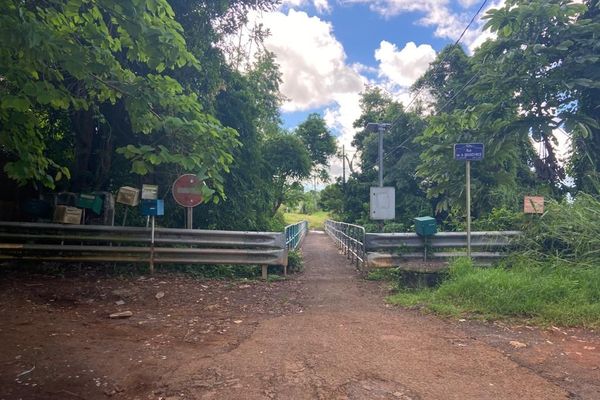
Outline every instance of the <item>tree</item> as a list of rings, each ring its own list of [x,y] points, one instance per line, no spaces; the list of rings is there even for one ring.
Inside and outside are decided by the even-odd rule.
[[[331,184],[327,186],[320,192],[319,205],[322,209],[331,213],[334,218],[339,219],[342,214],[343,210],[344,198],[343,187],[342,182],[338,180],[338,182]]]
[[[313,113],[308,116],[306,120],[299,125],[295,131],[295,133],[306,147],[310,156],[313,169],[317,170],[327,166],[329,157],[333,156],[336,151],[336,144],[335,139],[327,128],[324,120],[318,113]]]
[[[186,171],[204,170],[214,189],[222,193],[222,174],[233,161],[230,152],[238,144],[235,131],[224,127],[212,116],[204,112],[197,96],[186,91],[178,81],[165,73],[186,66],[197,70],[200,66],[196,58],[187,50],[181,25],[175,21],[173,10],[165,0],[152,0],[142,4],[102,0],[91,2],[72,0],[48,3],[44,8],[36,6],[37,2],[16,2],[0,0],[0,37],[3,43],[0,49],[0,112],[1,146],[8,159],[4,166],[6,173],[21,184],[34,181],[50,187],[71,171],[47,156],[47,122],[57,112],[64,111],[69,117],[75,134],[73,171],[77,174],[76,184],[81,187],[86,186],[84,172],[89,170],[95,132],[102,129],[110,130],[106,116],[116,109],[126,115],[126,130],[131,135],[116,151],[129,160],[132,172],[141,175],[152,173],[159,165],[172,164]]]
[[[272,189],[274,194],[272,208],[272,215],[274,215],[285,200],[287,192],[293,189],[293,185],[295,181],[300,180],[309,176],[311,169],[311,160],[308,152],[299,138],[294,135],[283,133],[279,133],[268,139],[264,145],[264,156],[273,177],[273,182]]]

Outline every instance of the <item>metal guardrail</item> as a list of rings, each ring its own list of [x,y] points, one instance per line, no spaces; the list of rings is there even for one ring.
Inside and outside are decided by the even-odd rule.
[[[356,263],[357,268],[362,268],[366,262],[365,239],[365,228],[361,226],[330,220],[325,221],[325,231],[333,240],[336,244],[351,261]]]
[[[286,240],[286,248],[289,250],[296,250],[301,244],[308,231],[308,222],[304,220],[297,223],[286,226],[284,231]]]
[[[283,265],[285,274],[287,263],[287,247],[284,233],[198,230],[156,228],[152,246],[151,229],[145,228],[129,227],[0,222],[0,260],[10,260],[69,261],[149,263],[151,267],[156,263],[261,265],[266,278],[266,265]]]
[[[399,265],[403,260],[434,259],[445,259],[466,256],[467,238],[466,232],[441,232],[425,239],[415,233],[366,233],[366,245],[369,266],[378,267],[389,267]],[[471,245],[475,250],[471,255],[476,262],[485,264],[504,256],[503,250],[510,246],[522,232],[516,231],[484,231],[471,233]]]

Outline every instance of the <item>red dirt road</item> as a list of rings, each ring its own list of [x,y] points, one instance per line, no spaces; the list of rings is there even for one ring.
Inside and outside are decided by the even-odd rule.
[[[101,277],[91,274],[57,277],[9,273],[0,282],[0,399],[407,399],[600,399],[600,336],[594,332],[578,330],[545,330],[446,320],[384,305],[383,290],[377,283],[362,281],[324,234],[311,233],[304,244],[305,272],[287,281],[269,283],[201,281],[176,275],[127,278]],[[108,319],[108,313],[131,310],[133,317],[120,320]],[[508,343],[514,339],[528,346],[517,349]]]

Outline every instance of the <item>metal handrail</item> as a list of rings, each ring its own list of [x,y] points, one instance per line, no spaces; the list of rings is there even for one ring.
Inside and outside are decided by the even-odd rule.
[[[325,230],[328,234],[351,262],[356,263],[356,268],[363,268],[366,264],[365,240],[366,234],[364,227],[357,225],[331,220],[327,220],[325,223]]]
[[[308,221],[304,220],[297,223],[286,226],[285,228],[286,248],[289,250],[296,250],[301,244],[308,230]]]

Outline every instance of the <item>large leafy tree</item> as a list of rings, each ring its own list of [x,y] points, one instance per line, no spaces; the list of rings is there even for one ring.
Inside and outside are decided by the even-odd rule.
[[[331,134],[322,116],[316,113],[311,113],[306,120],[299,125],[294,133],[299,137],[306,147],[312,160],[313,168],[327,167],[329,158],[336,153],[336,144],[335,139]]]
[[[425,147],[417,171],[430,198],[435,199],[437,212],[460,210],[464,205],[463,165],[452,160],[452,143],[478,141],[485,142],[487,149],[485,161],[474,164],[473,180],[475,216],[485,214],[495,207],[520,208],[523,194],[535,192],[559,197],[563,192],[564,167],[556,155],[556,129],[565,129],[571,132],[575,145],[573,159],[575,178],[579,182],[596,173],[595,159],[581,150],[594,148],[592,131],[598,127],[598,119],[587,95],[595,90],[598,80],[597,22],[593,20],[592,6],[597,7],[597,2],[588,2],[591,8],[586,12],[585,5],[560,0],[546,1],[514,1],[506,1],[506,7],[488,12],[488,27],[497,34],[497,39],[486,42],[471,58],[453,46],[444,50],[415,87],[424,88],[432,95],[434,115],[429,118],[428,128],[417,140]]]
[[[263,148],[265,159],[273,177],[272,190],[273,195],[272,210],[273,216],[286,199],[288,193],[295,190],[297,182],[309,176],[311,169],[311,161],[310,154],[302,142],[296,135],[280,132],[270,137],[264,144]]]
[[[130,161],[131,172],[143,175],[153,172],[157,166],[169,164],[189,172],[203,169],[216,190],[222,191],[221,172],[227,170],[232,161],[230,150],[238,144],[235,131],[222,126],[218,120],[203,110],[197,95],[189,92],[167,72],[184,67],[200,70],[199,61],[187,50],[181,25],[175,21],[172,7],[164,0],[126,2],[69,0],[65,1],[29,2],[0,1],[0,40],[0,92],[0,143],[5,159],[4,171],[21,184],[34,181],[53,187],[55,181],[69,175],[69,169],[48,156],[48,127],[54,125],[58,114],[69,120],[73,137],[75,185],[81,187],[89,186],[83,173],[90,170],[93,144],[96,135],[103,130],[111,131],[110,116],[116,111],[125,115],[120,132],[130,134],[122,138],[118,152]]]

